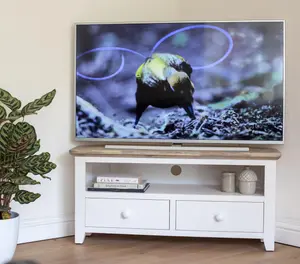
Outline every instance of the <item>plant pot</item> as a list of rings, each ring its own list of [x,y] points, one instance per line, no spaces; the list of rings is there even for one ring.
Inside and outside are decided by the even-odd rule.
[[[1,236],[0,251],[0,264],[3,264],[9,261],[13,258],[16,248],[18,240],[19,230],[19,220],[20,218],[18,213],[12,212],[11,211],[12,217],[13,218],[4,220],[0,220],[0,232]]]

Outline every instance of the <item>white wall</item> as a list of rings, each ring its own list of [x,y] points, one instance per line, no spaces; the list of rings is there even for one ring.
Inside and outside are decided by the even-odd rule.
[[[274,19],[286,19],[287,48],[286,97],[287,102],[286,115],[286,139],[285,146],[280,148],[282,155],[278,168],[278,194],[277,217],[280,228],[278,234],[280,240],[284,241],[288,229],[293,227],[293,236],[300,241],[296,231],[300,232],[300,210],[298,204],[300,197],[299,187],[300,183],[300,161],[297,157],[300,144],[300,127],[298,113],[300,109],[299,74],[299,28],[300,24],[297,0],[254,0],[250,1],[232,0],[212,0],[208,1],[192,0],[154,0],[150,1],[132,0],[54,0],[50,1],[34,0],[0,0],[0,87],[8,90],[25,103],[38,97],[54,88],[57,88],[57,95],[51,106],[43,110],[36,116],[27,119],[35,125],[42,144],[42,150],[49,151],[52,155],[52,160],[57,163],[58,167],[51,175],[52,181],[44,181],[42,185],[30,189],[43,193],[42,197],[33,204],[21,206],[14,203],[14,209],[21,213],[22,219],[20,241],[25,241],[70,234],[73,232],[73,161],[68,152],[76,143],[72,141],[73,69],[73,26],[75,22],[94,22],[111,21],[115,22],[132,21],[200,20]]]

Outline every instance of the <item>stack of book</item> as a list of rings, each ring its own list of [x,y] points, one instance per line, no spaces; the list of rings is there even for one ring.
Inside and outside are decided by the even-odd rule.
[[[142,179],[140,176],[124,175],[117,175],[111,174],[113,175],[105,175],[99,176],[96,178],[96,182],[93,183],[92,187],[88,187],[88,191],[97,191],[118,192],[134,192],[143,193],[150,187],[150,183],[146,180]]]

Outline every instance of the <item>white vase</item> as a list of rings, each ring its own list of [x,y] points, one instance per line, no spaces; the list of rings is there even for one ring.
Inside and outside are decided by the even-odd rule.
[[[251,182],[241,181],[239,184],[239,189],[241,194],[250,195],[251,195],[255,194],[256,190],[256,183],[255,181]]]
[[[248,167],[246,167],[240,174],[238,178],[239,182],[239,190],[241,194],[250,195],[254,194],[256,191],[256,183],[258,179],[258,178],[255,172]]]
[[[19,230],[19,220],[20,218],[18,213],[12,212],[12,219],[0,220],[0,235],[1,239],[0,248],[0,264],[3,264],[9,261],[11,261],[14,255],[16,248],[18,240]]]

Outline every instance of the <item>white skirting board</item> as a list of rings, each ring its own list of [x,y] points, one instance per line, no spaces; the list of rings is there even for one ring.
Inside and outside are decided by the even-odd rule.
[[[296,219],[286,219],[278,221],[277,220],[276,227],[276,242],[279,243],[293,246],[298,247],[300,247],[300,220]]]
[[[25,220],[20,226],[20,232],[19,237],[18,244],[26,243],[44,240],[51,239],[66,237],[74,235],[74,218],[69,216],[52,218]],[[285,220],[284,222],[282,221],[277,222],[276,227],[276,242],[293,246],[300,247],[300,220]]]
[[[20,226],[19,236],[18,243],[19,244],[38,241],[58,238],[70,236],[74,236],[74,216],[62,216],[60,217],[52,218],[30,219],[24,219],[24,221],[21,221]]]

